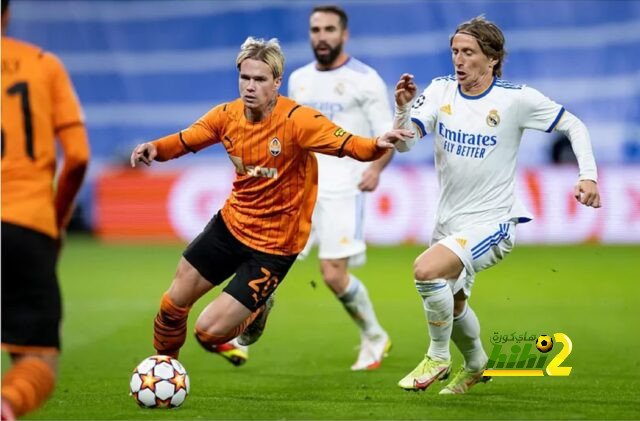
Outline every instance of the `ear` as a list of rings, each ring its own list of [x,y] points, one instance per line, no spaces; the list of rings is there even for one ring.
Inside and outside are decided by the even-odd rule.
[[[280,89],[282,82],[282,76],[280,76],[274,80],[274,84],[275,88],[276,91]]]
[[[347,41],[348,40],[350,35],[348,27],[347,29],[344,29],[342,35],[342,39],[343,43]]]

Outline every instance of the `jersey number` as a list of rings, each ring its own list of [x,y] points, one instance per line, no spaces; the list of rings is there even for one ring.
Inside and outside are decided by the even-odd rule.
[[[26,143],[26,152],[30,159],[34,161],[35,157],[33,143],[33,135],[32,118],[29,100],[28,84],[25,82],[17,82],[6,90],[9,95],[14,95],[19,94],[21,97],[21,108],[23,113],[24,127]],[[3,157],[4,155],[4,130],[2,130],[1,151]]]

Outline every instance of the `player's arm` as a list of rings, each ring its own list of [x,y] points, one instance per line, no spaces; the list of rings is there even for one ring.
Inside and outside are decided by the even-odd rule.
[[[387,95],[386,85],[377,73],[372,73],[369,79],[366,79],[363,88],[363,97],[362,108],[372,130],[373,134],[379,135],[387,131],[392,127],[391,112]],[[382,157],[371,163],[363,173],[358,188],[362,191],[374,191],[377,187],[379,183],[379,178],[381,173],[391,160],[393,156],[393,148],[385,153]]]
[[[224,116],[224,103],[212,109],[206,114],[188,128],[179,132],[148,142],[137,145],[132,152],[130,160],[131,166],[135,167],[138,162],[141,162],[148,166],[155,160],[160,162],[177,158],[188,153],[194,153],[206,147],[219,142],[219,129]]]
[[[402,141],[396,143],[396,149],[400,152],[406,152],[412,148],[419,139],[426,134],[421,132],[421,128],[411,121],[411,107],[417,92],[417,87],[414,81],[414,76],[410,74],[404,73],[400,78],[395,87],[394,95],[395,101],[395,109],[393,125],[394,129],[414,130],[415,134],[412,138]]]
[[[69,77],[61,62],[53,55],[48,53],[43,57],[44,65],[51,69],[51,81],[53,97],[53,119],[54,129],[62,150],[63,162],[58,178],[54,201],[56,212],[56,220],[58,228],[62,230],[66,227],[71,217],[74,200],[83,182],[88,164],[90,152],[88,138],[84,123],[82,110]]]
[[[597,169],[591,146],[589,133],[583,122],[558,104],[551,100],[535,89],[523,86],[519,108],[519,118],[522,123],[523,127],[549,132],[555,130],[565,135],[570,141],[579,165],[579,179],[575,188],[575,197],[581,204],[597,208],[601,206],[597,183]]]
[[[379,158],[385,154],[386,150],[394,147],[394,143],[412,136],[413,132],[398,130],[388,132],[376,138],[367,138],[351,134],[333,123],[318,111],[308,107],[300,107],[292,113],[293,122],[296,132],[296,138],[301,147],[316,152],[339,157],[348,156],[360,161],[371,161]]]
[[[565,110],[556,125],[555,130],[565,135],[570,141],[578,162],[579,168],[579,180],[575,187],[574,196],[581,204],[597,208],[601,207],[600,197],[597,185],[597,170],[588,130],[585,124],[578,118],[569,112]]]

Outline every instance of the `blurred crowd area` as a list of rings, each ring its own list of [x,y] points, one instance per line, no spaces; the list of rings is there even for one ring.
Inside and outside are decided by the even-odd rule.
[[[296,68],[314,60],[308,41],[308,14],[317,2],[297,1],[43,1],[13,0],[9,35],[37,44],[57,54],[67,66],[84,107],[92,151],[92,162],[88,182],[79,196],[80,209],[71,227],[95,230],[98,225],[97,188],[103,176],[127,165],[130,151],[137,143],[178,131],[187,126],[214,105],[237,97],[237,71],[234,64],[239,45],[249,36],[280,39],[287,58],[282,93],[286,95],[287,77]],[[391,90],[401,73],[413,73],[421,90],[435,77],[452,73],[448,39],[458,24],[482,13],[505,31],[508,54],[502,79],[533,86],[579,117],[588,125],[597,161],[602,168],[628,168],[632,178],[640,162],[640,54],[640,1],[483,1],[337,1],[350,14],[348,52],[377,70]],[[525,134],[519,157],[521,167],[532,168],[575,161],[567,139],[551,134],[532,132]],[[396,168],[431,168],[434,149],[428,140],[408,154],[397,154],[391,164]],[[224,149],[213,147],[167,168],[228,164]]]

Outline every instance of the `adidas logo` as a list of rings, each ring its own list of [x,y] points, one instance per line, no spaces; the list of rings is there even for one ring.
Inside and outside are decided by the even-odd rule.
[[[455,240],[462,248],[466,248],[465,247],[467,243],[467,240],[462,238],[456,238]]]
[[[452,115],[452,113],[451,109],[450,104],[448,104],[441,107],[440,106],[440,111],[441,111],[449,115]]]

